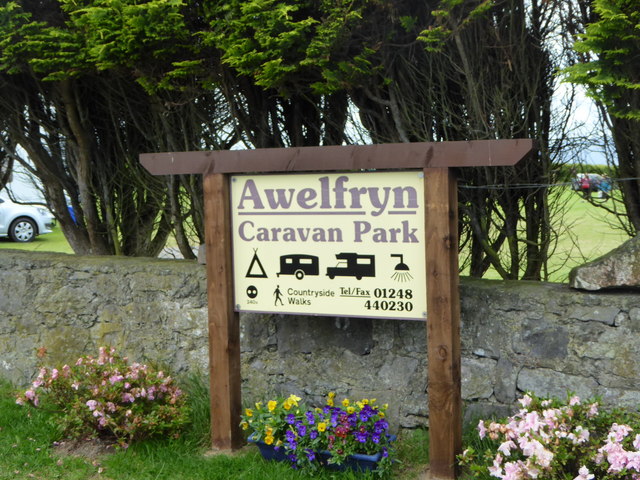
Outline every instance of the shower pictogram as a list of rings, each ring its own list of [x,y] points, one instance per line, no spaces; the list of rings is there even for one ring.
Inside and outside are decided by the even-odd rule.
[[[413,277],[409,271],[409,267],[404,263],[403,258],[403,254],[390,254],[391,257],[399,258],[400,262],[395,266],[394,271],[391,277],[394,280],[400,282],[405,282],[409,281],[413,279]]]

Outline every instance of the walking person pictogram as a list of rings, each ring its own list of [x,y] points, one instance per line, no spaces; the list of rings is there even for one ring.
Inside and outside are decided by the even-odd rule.
[[[280,301],[281,305],[284,305],[282,298],[282,293],[280,290],[279,285],[277,285],[277,287],[274,292],[275,300],[274,306],[275,305],[277,306],[278,301]]]

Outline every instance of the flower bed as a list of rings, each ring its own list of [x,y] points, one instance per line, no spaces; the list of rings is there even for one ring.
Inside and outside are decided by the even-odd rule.
[[[55,420],[66,436],[75,439],[90,437],[113,439],[126,448],[130,442],[154,436],[176,435],[188,422],[188,408],[185,396],[172,377],[150,366],[137,363],[129,364],[128,358],[118,356],[113,348],[100,347],[98,357],[86,355],[79,358],[74,365],[64,365],[58,368],[41,367],[38,375],[28,390],[18,395],[16,400],[17,404],[38,406],[42,397],[43,404],[57,413]],[[39,357],[45,357],[46,349],[39,350]]]
[[[247,408],[242,418],[242,427],[250,432],[249,440],[257,444],[266,459],[287,460],[293,468],[300,468],[310,471],[323,467],[342,469],[349,468],[360,470],[374,470],[383,474],[391,467],[391,445],[395,437],[388,434],[389,425],[385,417],[386,405],[378,406],[375,400],[364,399],[353,403],[348,399],[342,399],[341,407],[335,406],[335,394],[330,393],[324,406],[320,408],[311,408],[299,403],[301,399],[294,395],[269,401],[265,404],[257,403],[253,409]]]
[[[640,480],[640,414],[636,411],[631,411],[619,408],[611,411],[602,410],[597,400],[583,402],[578,396],[570,396],[566,402],[550,399],[542,399],[528,393],[519,402],[521,407],[517,413],[503,420],[490,422],[480,421],[478,425],[479,440],[465,450],[460,459],[462,464],[472,472],[474,478],[483,479],[523,480],[528,479],[607,480],[619,479]]]

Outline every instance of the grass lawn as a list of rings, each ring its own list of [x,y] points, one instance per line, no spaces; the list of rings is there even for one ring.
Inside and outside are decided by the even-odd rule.
[[[30,251],[36,251],[57,252],[73,254],[74,253],[63,234],[58,224],[53,228],[53,233],[37,236],[32,242],[24,243],[11,242],[8,238],[0,238],[0,249],[16,249]]]
[[[107,480],[158,480],[162,479],[199,480],[263,480],[276,478],[280,480],[301,480],[309,477],[282,463],[263,460],[256,447],[250,446],[232,455],[208,455],[206,446],[208,426],[208,399],[201,385],[187,388],[192,398],[193,426],[178,440],[155,440],[132,445],[129,449],[98,455],[94,448],[79,448],[73,451],[85,455],[70,455],[67,449],[63,451],[53,443],[61,440],[56,428],[50,422],[52,414],[42,410],[16,405],[12,386],[0,380],[0,480],[16,479]],[[397,443],[399,463],[395,467],[392,478],[403,480],[419,478],[419,473],[424,471],[428,462],[428,436],[424,430],[415,430],[401,435]],[[322,480],[364,480],[376,478],[372,473],[336,472],[324,471],[313,477]]]

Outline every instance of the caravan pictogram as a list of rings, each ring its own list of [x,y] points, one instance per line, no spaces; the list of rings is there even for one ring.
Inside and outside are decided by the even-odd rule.
[[[319,261],[317,256],[301,254],[280,255],[280,270],[277,274],[278,278],[281,275],[294,275],[298,280],[302,280],[305,275],[310,275],[315,276],[319,275]]]

